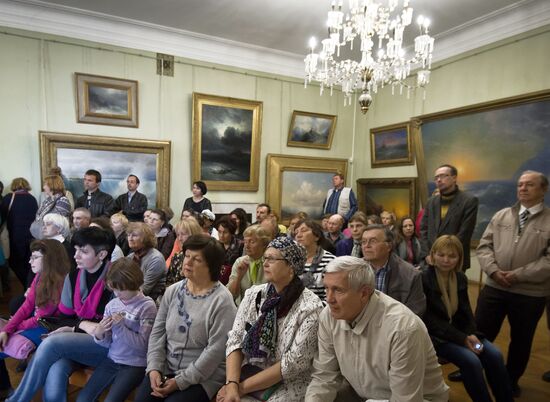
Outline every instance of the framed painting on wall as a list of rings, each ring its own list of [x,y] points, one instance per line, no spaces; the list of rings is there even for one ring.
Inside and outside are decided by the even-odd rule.
[[[435,187],[432,177],[436,168],[444,163],[454,165],[458,171],[458,184],[460,189],[471,193],[479,199],[478,217],[472,238],[475,242],[480,239],[491,218],[498,210],[512,205],[517,201],[516,184],[522,171],[533,170],[541,172],[548,176],[550,171],[550,90],[517,97],[500,100],[418,117],[412,122],[416,146],[420,194],[423,206]],[[550,202],[546,199],[546,205],[550,206]]]
[[[330,149],[332,142],[337,119],[337,116],[331,115],[298,111],[294,111],[292,117],[288,135],[287,146],[326,149]]]
[[[82,180],[85,172],[90,169],[98,170],[102,176],[100,189],[115,198],[122,194],[127,192],[126,179],[129,174],[135,174],[140,180],[138,191],[147,196],[149,208],[169,206],[170,172],[170,153],[171,145],[170,141],[157,141],[59,133],[40,131],[39,135],[41,158],[41,171],[42,179],[47,175],[51,167],[58,166],[62,169],[63,178],[67,189],[71,191],[76,200],[84,191]]]
[[[193,92],[193,134],[192,138],[193,160],[193,181],[201,180],[205,182],[209,190],[239,191],[257,191],[259,179],[259,164],[263,102],[208,95]]]
[[[77,98],[77,122],[82,123],[109,125],[129,127],[138,127],[138,82],[133,80],[120,79],[80,73],[75,73]]]
[[[370,133],[371,153],[371,168],[396,166],[413,164],[412,143],[408,123],[401,123],[372,129]]]
[[[347,170],[347,159],[304,157],[272,154],[267,154],[266,186],[266,201],[281,218],[287,224],[293,214],[302,211],[307,213],[309,217],[316,220],[321,218],[323,211],[322,207],[328,191],[332,186],[332,178],[337,172],[346,176]]]
[[[357,186],[359,210],[363,211],[368,215],[374,214],[378,215],[384,210],[394,213],[398,219],[408,216],[416,219],[416,179],[412,178],[399,178],[367,179],[363,178],[357,180]]]

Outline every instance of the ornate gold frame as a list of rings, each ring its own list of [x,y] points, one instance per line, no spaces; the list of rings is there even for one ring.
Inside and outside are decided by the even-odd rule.
[[[160,207],[169,206],[170,182],[170,165],[171,141],[158,141],[112,137],[73,134],[39,131],[41,169],[41,176],[43,180],[52,166],[57,166],[57,150],[60,148],[68,148],[88,150],[97,150],[154,154],[158,156],[156,174],[157,179],[156,186],[156,195],[157,193],[156,205]],[[101,166],[90,166],[90,168],[101,170]]]
[[[337,115],[332,115],[299,111],[293,111],[293,112],[288,134],[287,141],[287,146],[298,147],[311,148],[326,149],[330,149],[332,143],[337,120]],[[306,116],[316,118],[331,120],[331,124],[329,133],[326,144],[320,144],[310,143],[302,141],[292,141],[292,130],[295,124],[296,116]]]
[[[305,157],[274,154],[267,154],[266,184],[265,197],[267,203],[271,206],[272,210],[281,216],[282,201],[281,197],[282,193],[282,172],[287,171],[320,172],[325,172],[342,173],[346,178],[347,170],[347,159],[327,158]]]
[[[373,188],[373,187],[385,189],[407,189],[409,193],[408,201],[409,209],[409,216],[416,218],[417,210],[416,179],[414,178],[395,178],[371,179],[361,178],[356,181],[357,185],[357,194],[359,210],[363,211],[367,211],[366,201],[369,188]]]
[[[82,123],[120,126],[138,128],[138,82],[134,80],[129,80],[79,73],[75,73],[77,109],[77,122]],[[90,108],[89,89],[90,85],[126,91],[128,108],[126,115],[92,112]]]
[[[408,122],[400,123],[371,129],[370,133],[371,155],[371,168],[384,167],[390,167],[395,166],[410,165],[414,164],[414,160],[412,150],[413,147],[412,142],[412,138]],[[375,136],[389,132],[401,129],[405,129],[407,138],[407,157],[388,160],[376,160]]]
[[[263,102],[259,101],[246,100],[198,93],[193,93],[193,123],[192,146],[193,153],[192,160],[192,173],[193,181],[201,180],[205,182],[209,190],[232,191],[257,191],[259,184],[259,176],[261,137],[262,116]],[[202,157],[202,147],[206,144],[203,144],[202,135],[203,115],[202,111],[203,105],[212,105],[222,107],[244,109],[252,111],[252,139],[250,153],[251,157],[250,164],[250,179],[246,181],[212,180],[206,180],[201,177]],[[215,146],[215,144],[207,144],[211,146]]]

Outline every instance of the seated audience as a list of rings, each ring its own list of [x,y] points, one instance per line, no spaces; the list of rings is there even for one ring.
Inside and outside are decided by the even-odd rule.
[[[249,225],[246,212],[243,208],[237,208],[231,211],[229,215],[231,220],[233,220],[236,225],[237,229],[235,234],[238,239],[242,241],[245,239],[243,235],[244,231]]]
[[[73,266],[74,249],[69,240],[70,234],[69,222],[67,218],[58,214],[51,213],[43,217],[42,236],[43,239],[51,239],[59,241],[64,247],[67,253],[69,260]]]
[[[97,357],[91,365],[89,360],[83,361],[95,369],[83,389],[78,392],[77,402],[86,402],[97,401],[106,388],[110,387],[104,402],[118,402],[125,401],[129,395],[143,380],[147,361],[147,350],[149,338],[157,312],[156,304],[150,297],[144,296],[140,289],[143,282],[143,274],[139,266],[133,260],[121,259],[112,265],[107,274],[106,281],[107,285],[113,292],[116,297],[107,304],[103,318],[98,324],[93,332],[93,338],[96,344],[91,344],[84,350],[86,353],[97,352]],[[67,354],[66,358],[79,362],[81,350],[75,354]]]
[[[321,224],[322,230],[324,233],[328,231],[328,221],[329,219],[333,214],[328,213],[330,214],[324,214],[321,219]]]
[[[183,211],[191,209],[192,210],[199,214],[204,210],[212,210],[212,206],[210,200],[204,197],[207,192],[207,188],[206,184],[202,181],[195,181],[192,186],[192,197],[187,198],[184,203],[182,210],[183,215]]]
[[[305,287],[313,291],[321,300],[325,301],[325,289],[323,283],[323,277],[326,265],[336,257],[324,248],[329,242],[324,236],[320,225],[316,222],[309,219],[298,222],[295,230],[296,236],[296,242],[301,245],[306,249],[306,262],[304,265],[304,272],[300,276]]]
[[[190,236],[203,234],[202,229],[194,219],[182,219],[175,225],[175,232],[177,236],[174,246],[173,255],[171,255],[170,263],[167,262],[168,268],[166,279],[166,288],[177,282],[178,282],[184,278],[183,271],[183,267],[184,253],[182,249],[182,245]]]
[[[363,232],[367,226],[367,218],[364,213],[359,211],[354,214],[349,220],[348,227],[351,233],[351,237],[340,241],[336,246],[336,256],[349,255],[360,258],[363,256],[361,248],[361,241]]]
[[[346,238],[342,232],[342,228],[345,222],[343,217],[338,214],[334,214],[328,219],[327,226],[327,230],[324,234],[327,239],[335,246],[341,241]]]
[[[205,209],[200,213],[200,218],[202,218],[202,223],[199,219],[199,223],[203,229],[204,233],[218,240],[218,233],[214,226],[214,222],[216,219],[215,214],[211,210]]]
[[[300,211],[292,216],[290,219],[289,224],[287,231],[287,237],[288,237],[293,240],[295,239],[295,227],[297,223],[301,220],[309,219],[308,218],[308,214],[302,211]]]
[[[143,293],[155,300],[163,293],[165,288],[166,272],[165,260],[161,253],[155,248],[156,244],[156,239],[154,234],[151,229],[147,224],[139,222],[133,222],[128,225],[128,243],[132,252],[125,258],[134,260],[139,264],[144,275],[144,283],[142,287]]]
[[[256,210],[256,220],[255,224],[260,224],[272,211],[270,205],[265,203],[261,203],[257,205]]]
[[[172,230],[167,225],[168,220],[164,211],[160,209],[153,209],[150,214],[147,222],[146,222],[153,232],[156,239],[156,248],[163,255],[164,259],[168,258],[170,256],[175,240],[175,236]]]
[[[271,239],[273,239],[279,236],[280,234],[276,216],[272,214],[269,214],[269,215],[263,218],[259,225],[263,227],[270,235]]]
[[[143,221],[143,215],[148,206],[148,201],[145,195],[137,191],[140,184],[140,180],[136,175],[130,174],[126,180],[128,192],[122,194],[117,197],[114,203],[114,207],[113,211],[125,215],[128,221],[134,222],[135,221]]]
[[[43,317],[54,316],[59,314],[58,306],[65,277],[70,269],[70,264],[65,250],[59,242],[51,239],[34,240],[30,245],[31,254],[30,261],[31,269],[35,276],[26,294],[26,298],[21,306],[0,331],[0,347],[2,351],[0,355],[0,399],[6,398],[11,389],[10,379],[4,361],[5,357],[15,357],[15,352],[22,352],[14,349],[10,341],[16,333],[32,341],[35,345],[39,345],[41,341],[41,335],[48,331],[39,325],[38,320]],[[29,354],[33,350],[28,350]]]
[[[419,266],[421,261],[420,254],[421,256],[421,246],[418,237],[416,236],[414,220],[410,217],[404,217],[399,221],[398,228],[399,240],[395,251],[398,256],[414,266]]]
[[[393,212],[385,211],[384,209],[380,215],[381,220],[383,225],[387,227],[391,230],[393,231],[396,220],[396,216]]]
[[[149,219],[152,211],[152,209],[147,209],[143,214],[143,222],[147,224],[148,224]]]
[[[75,232],[72,241],[75,247],[75,259],[78,269],[71,271],[65,278],[59,305],[60,317],[56,320],[51,318],[46,320],[47,325],[52,328],[60,327],[54,331],[41,343],[29,365],[21,382],[15,392],[7,401],[12,402],[30,402],[38,390],[43,388],[43,400],[48,401],[67,401],[67,378],[79,366],[74,362],[65,358],[66,355],[79,355],[82,360],[90,359],[92,364],[98,357],[98,353],[84,353],[85,347],[94,344],[93,338],[87,334],[92,334],[98,321],[102,318],[105,307],[112,295],[105,282],[105,277],[110,265],[110,255],[116,242],[113,234],[98,228],[86,228]],[[88,360],[80,363],[89,364]]]
[[[89,210],[85,208],[81,207],[80,208],[76,208],[73,212],[72,216],[73,232],[80,229],[89,227],[91,220],[91,214]]]
[[[327,307],[321,312],[318,333],[319,351],[313,362],[313,374],[305,396],[305,402],[334,401],[344,379],[351,387],[351,391],[362,400],[376,400],[418,402],[427,401],[448,402],[448,388],[444,382],[435,352],[425,327],[420,318],[400,303],[375,289],[375,275],[368,263],[364,260],[349,256],[341,256],[330,262],[327,268],[324,279],[327,295]]]
[[[185,256],[183,267],[186,278],[169,287],[163,296],[149,341],[147,360],[146,376],[136,394],[135,402],[156,401],[164,401],[209,402],[224,382],[225,374],[224,370],[225,364],[224,353],[228,333],[236,316],[236,309],[230,293],[218,280],[221,265],[224,258],[224,252],[220,243],[213,238],[201,235],[192,235],[183,245]]]
[[[41,232],[41,228],[43,224],[43,219],[46,214],[53,213],[69,218],[72,210],[69,200],[65,195],[65,189],[63,181],[60,176],[45,176],[43,187],[45,197],[42,201],[36,213],[35,221],[33,223],[30,228],[32,234],[34,238],[40,239],[42,234]]]
[[[317,351],[317,335],[319,314],[322,309],[322,303],[311,291],[305,288],[299,277],[302,273],[306,257],[305,249],[286,237],[280,237],[270,243],[264,254],[264,268],[267,284],[254,286],[247,290],[244,298],[241,303],[227,343],[226,356],[227,354],[226,385],[219,391],[217,400],[226,402],[239,400],[247,395],[268,394],[260,400],[278,401],[302,401],[310,378],[312,360]]]
[[[189,218],[197,220],[198,223],[197,217],[201,214],[199,213],[198,213],[192,209],[184,209],[181,214],[180,219],[189,219]]]
[[[271,239],[271,235],[264,228],[259,225],[251,225],[244,231],[244,256],[237,259],[233,265],[232,270],[227,286],[238,306],[246,290],[252,286],[265,283],[263,267],[263,255],[266,248]]]
[[[384,293],[407,306],[416,314],[420,316],[424,313],[426,306],[426,301],[422,286],[422,280],[420,272],[411,265],[392,252],[394,239],[393,231],[383,225],[370,225],[365,230],[362,237],[362,246],[363,258],[369,262],[375,273],[376,289]]]
[[[219,240],[223,245],[225,252],[225,257],[222,266],[219,280],[222,284],[227,285],[232,269],[232,267],[236,260],[242,255],[243,249],[243,244],[235,237],[236,226],[229,217],[226,216],[217,221],[216,228],[218,232]]]
[[[443,235],[434,242],[430,254],[433,265],[428,267],[422,274],[423,285],[427,300],[427,308],[423,318],[438,356],[458,366],[467,392],[472,400],[478,402],[491,402],[492,399],[487,386],[488,382],[495,400],[513,402],[512,388],[502,355],[499,350],[480,333],[476,331],[476,326],[468,295],[468,279],[461,271],[464,257],[462,245],[459,239],[453,235]]]
[[[129,221],[125,215],[119,212],[112,215],[110,219],[111,227],[114,232],[115,236],[117,240],[117,244],[121,249],[125,257],[131,251],[128,245],[127,234],[126,230],[128,226]]]
[[[382,224],[382,220],[381,220],[380,216],[373,214],[367,216],[367,224],[370,225],[378,224]]]

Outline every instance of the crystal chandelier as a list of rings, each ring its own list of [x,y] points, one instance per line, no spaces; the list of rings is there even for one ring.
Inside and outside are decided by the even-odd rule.
[[[321,41],[322,50],[315,54],[316,40],[312,37],[309,44],[312,51],[305,57],[305,86],[313,80],[320,82],[321,95],[326,87],[332,92],[334,85],[341,85],[344,95],[344,104],[351,104],[352,94],[358,89],[362,90],[359,100],[362,112],[366,113],[372,102],[371,93],[376,93],[378,89],[388,85],[392,85],[392,95],[397,85],[401,94],[405,88],[408,96],[411,89],[425,86],[429,81],[434,39],[428,35],[429,19],[419,15],[417,21],[420,33],[414,40],[414,54],[408,58],[403,44],[404,29],[412,23],[413,11],[409,0],[349,0],[349,9],[347,13],[342,12],[343,1],[339,0],[338,5],[334,0],[327,21],[329,37]],[[352,52],[356,37],[361,57],[360,61],[340,58],[340,48],[348,46]],[[407,79],[412,69],[419,69],[414,83]],[[403,7],[397,7],[401,1]]]

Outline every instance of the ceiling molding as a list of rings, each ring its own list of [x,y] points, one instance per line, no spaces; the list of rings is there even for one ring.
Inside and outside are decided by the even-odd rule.
[[[34,0],[0,0],[0,25],[8,27],[69,37],[135,49],[168,54],[201,61],[300,78],[304,77],[303,55],[295,54],[163,26]],[[546,0],[524,0],[471,21],[436,36],[436,43],[434,53],[434,61],[440,61],[477,48],[550,24],[550,2]]]

